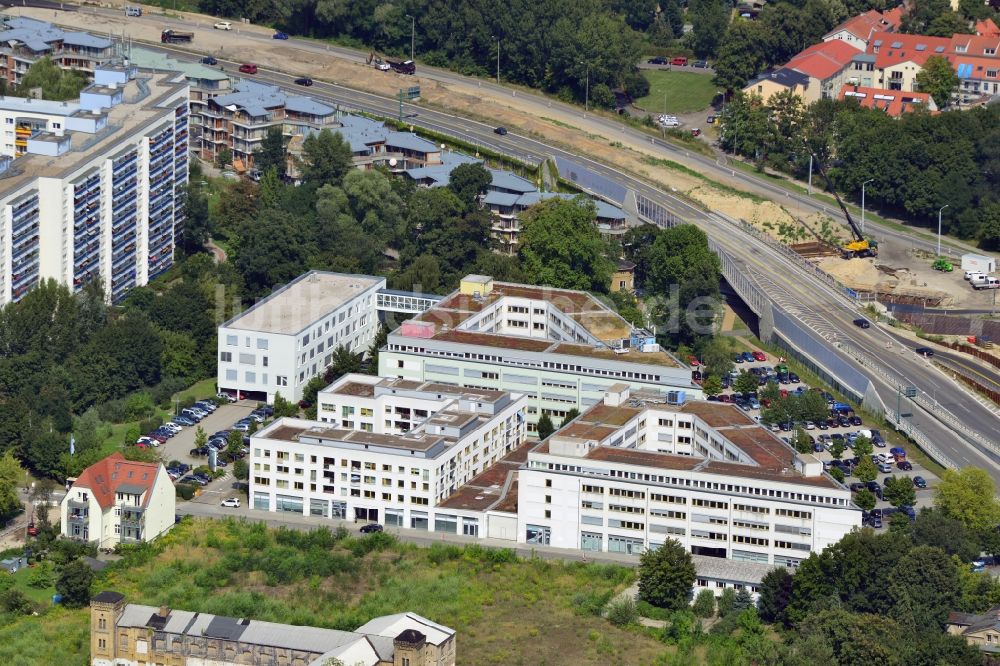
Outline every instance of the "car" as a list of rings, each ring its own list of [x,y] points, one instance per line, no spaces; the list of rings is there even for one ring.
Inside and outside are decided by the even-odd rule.
[[[208,451],[207,447],[197,447],[193,448],[189,451],[189,455],[193,457],[198,457],[207,455]]]
[[[249,423],[238,423],[233,426],[233,430],[238,430],[243,432],[247,432],[251,429]]]
[[[857,415],[853,415],[847,418],[852,426],[862,426],[863,422],[861,418]]]
[[[701,135],[701,131],[700,128],[695,128],[691,129],[691,134],[693,137],[697,137]]]
[[[295,84],[308,87],[313,85],[313,80],[308,77],[295,78],[294,82]]]
[[[824,450],[822,443],[817,442],[812,444],[812,450],[817,453],[822,453]]]
[[[923,489],[927,488],[927,484],[925,479],[921,476],[913,476],[913,482],[914,486],[919,489]]]
[[[670,64],[673,66],[686,66],[688,63],[688,59],[685,57],[675,57],[671,59]]]
[[[273,416],[274,412],[274,408],[270,405],[265,404],[265,405],[260,406],[255,410],[263,414],[268,417]]]
[[[680,127],[680,122],[677,118],[671,117],[662,116],[658,119],[658,123],[664,127]]]
[[[861,490],[866,489],[866,484],[862,482],[857,482],[849,484],[849,489],[853,492],[858,492]]]
[[[145,436],[140,436],[136,441],[136,445],[143,444],[155,447],[159,446],[159,442],[151,437]]]
[[[707,68],[708,66],[708,62],[704,60],[696,60],[690,65],[696,68]]]
[[[733,401],[732,396],[725,394],[723,394],[718,396],[719,400],[719,402],[724,403],[732,403]]]
[[[250,63],[242,63],[239,68],[239,72],[249,74],[258,74],[258,68],[256,64]]]
[[[218,64],[217,59],[211,56],[206,56],[200,59],[200,63],[203,64],[213,66]]]
[[[178,424],[182,426],[193,426],[195,423],[195,421],[182,414],[181,415],[175,416],[172,420],[173,423]]]
[[[158,434],[154,432],[150,432],[143,437],[154,440],[159,443],[164,443],[167,441],[167,437],[163,435]]]
[[[178,433],[183,430],[183,426],[173,422],[169,421],[165,423],[160,427],[173,431],[174,433]]]
[[[712,125],[710,124],[715,124],[716,120],[716,116],[714,115],[708,115],[706,119],[706,123]]]
[[[752,354],[754,360],[761,362],[767,361],[767,357],[766,354],[758,350],[759,351],[753,351]]]
[[[504,126],[499,126],[494,129],[494,133],[498,135],[503,136],[507,135],[508,131],[507,130]]]
[[[898,469],[902,471],[912,471],[913,467],[911,462],[905,460],[901,460],[896,463]]]
[[[742,352],[741,356],[744,362],[751,363],[755,360],[753,355],[748,351],[744,351],[746,352]]]
[[[874,494],[880,501],[882,498],[882,487],[877,481],[871,481],[866,484],[868,490]]]
[[[853,320],[853,324],[859,328],[866,329],[870,328],[870,322],[862,317],[857,319]]]
[[[231,497],[222,501],[221,504],[222,507],[235,508],[239,508],[241,505],[240,499],[235,497]]]
[[[899,512],[904,513],[912,522],[916,519],[916,513],[915,509],[911,506],[904,505],[899,508]]]
[[[891,464],[887,462],[882,462],[877,465],[878,470],[882,473],[891,473],[893,469]]]
[[[376,523],[372,523],[364,525],[360,528],[360,532],[364,534],[378,533],[383,531],[383,525]]]
[[[829,428],[828,423],[824,420],[820,420],[815,423],[816,427],[820,430],[826,430]]]
[[[762,407],[758,399],[754,397],[748,399],[749,408],[754,410],[758,410]]]
[[[228,31],[232,30],[232,23],[228,21],[219,21],[214,23],[213,28],[219,30],[224,30]]]
[[[193,404],[185,409],[190,411],[203,418],[208,416],[209,412],[208,410],[196,405],[197,404]]]
[[[916,354],[923,356],[927,358],[933,357],[934,351],[927,347],[919,347],[914,350]]]
[[[35,524],[32,522],[27,525],[27,533],[29,536],[38,537],[39,531]]]
[[[664,65],[668,64],[668,60],[665,57],[659,56],[646,60],[648,64],[660,65]]]
[[[224,400],[230,403],[234,403],[238,400],[236,397],[228,393],[224,392],[220,392],[216,394],[216,397]]]
[[[800,380],[799,376],[795,373],[788,373],[788,378],[791,383],[800,383],[801,380]]]
[[[272,36],[273,39],[280,40],[288,40],[290,36],[286,33],[281,31],[276,31]]]
[[[250,414],[250,419],[258,423],[259,424],[264,422],[265,421],[265,417],[261,414],[255,413]]]

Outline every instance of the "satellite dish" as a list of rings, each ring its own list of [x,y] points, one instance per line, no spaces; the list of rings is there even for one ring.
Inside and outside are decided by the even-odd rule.
[[[389,161],[389,163],[390,167],[394,167],[397,165],[397,161],[395,158],[391,158]]]

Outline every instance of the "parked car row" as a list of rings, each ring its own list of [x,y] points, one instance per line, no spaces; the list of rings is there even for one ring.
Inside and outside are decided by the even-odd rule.
[[[170,421],[163,424],[157,428],[139,437],[134,444],[139,448],[157,447],[180,432],[186,426],[194,425],[210,413],[214,412],[217,408],[216,403],[210,400],[203,400],[195,403],[190,407],[184,409]]]

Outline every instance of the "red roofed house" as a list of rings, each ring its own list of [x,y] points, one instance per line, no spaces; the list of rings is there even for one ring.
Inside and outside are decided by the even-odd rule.
[[[898,25],[901,14],[896,9],[892,15],[888,12],[884,14],[875,10],[871,10],[862,14],[850,18],[837,26],[823,37],[824,41],[840,40],[862,50],[865,50],[872,35],[878,32],[894,32]]]
[[[881,110],[891,117],[898,117],[905,113],[920,110],[937,111],[937,106],[928,93],[895,91],[891,90],[850,85],[844,85],[840,91],[839,100],[850,99],[857,101],[862,107]]]
[[[743,88],[743,93],[760,95],[766,104],[772,95],[783,90],[790,90],[801,97],[806,105],[824,98],[834,98],[844,82],[845,73],[849,72],[854,59],[865,55],[862,51],[838,39],[813,45],[803,50],[782,67],[770,72],[766,72]]]
[[[61,507],[62,535],[71,539],[93,542],[100,548],[112,548],[119,544],[148,542],[165,532],[175,523],[175,488],[162,464],[127,461],[120,453],[116,452],[84,470],[70,488],[63,500]]]
[[[977,22],[975,26],[975,34],[984,37],[1000,37],[1000,28],[991,18],[987,18]]]
[[[961,103],[967,104],[986,100],[991,97],[1000,94],[1000,59],[994,58],[969,56],[958,54],[948,56],[960,80],[959,93]]]
[[[876,73],[872,86],[893,90],[913,92],[917,89],[916,76],[928,58],[935,55],[945,57],[951,52],[951,38],[882,32],[873,35],[866,52],[875,56],[874,68]]]

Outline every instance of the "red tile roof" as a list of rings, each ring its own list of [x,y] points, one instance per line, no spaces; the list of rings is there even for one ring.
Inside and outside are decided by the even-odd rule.
[[[961,79],[968,79],[985,81],[1000,82],[1000,59],[981,57],[974,57],[961,54],[952,54],[948,58]]]
[[[821,81],[830,78],[844,69],[861,50],[840,40],[834,40],[827,42],[822,42],[809,47],[801,52],[789,61],[784,67],[792,69]]]
[[[965,55],[977,57],[987,57],[995,60],[1000,58],[1000,36],[984,36],[956,34],[951,37],[950,42],[951,42],[949,52],[959,55]]]
[[[865,13],[849,18],[829,32],[827,36],[835,34],[841,31],[846,31],[858,38],[866,41],[876,32],[893,30],[898,24],[898,20],[892,22],[884,15],[876,10],[871,10]]]
[[[86,468],[74,482],[73,487],[88,489],[104,510],[113,506],[116,492],[120,486],[142,487],[146,492],[152,488],[161,467],[158,463],[135,462],[126,460],[119,451]],[[148,503],[149,497],[148,491],[143,504]]]
[[[883,12],[883,17],[887,23],[895,27],[899,26],[906,11],[905,5],[900,5],[892,9]]]
[[[844,85],[839,92],[838,100],[852,99],[858,102],[862,107],[883,110],[891,117],[899,117],[904,113],[922,109],[936,110],[929,93],[912,92],[848,85]]]
[[[881,32],[875,34],[868,44],[866,52],[876,54],[875,68],[882,69],[906,62],[913,62],[918,65],[922,66],[929,56],[945,56],[951,52],[951,38]]]
[[[1000,37],[1000,28],[990,17],[977,22],[975,26],[975,33],[980,36],[989,37]]]

